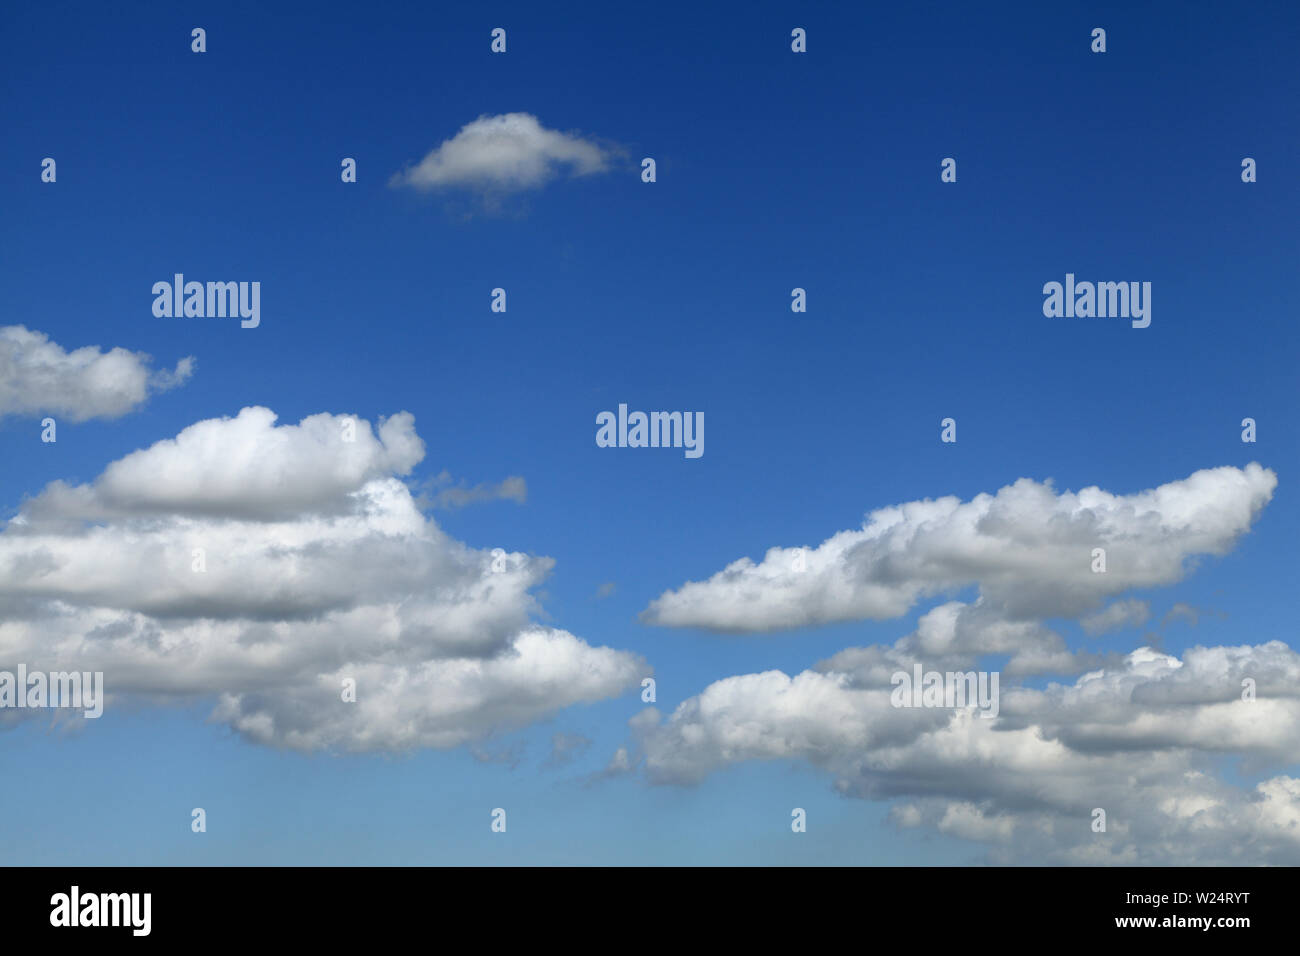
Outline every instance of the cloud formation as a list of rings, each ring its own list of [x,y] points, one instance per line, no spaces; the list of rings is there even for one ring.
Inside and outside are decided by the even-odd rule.
[[[570,704],[609,698],[636,684],[648,669],[637,655],[587,644],[571,633],[532,622],[537,605],[530,591],[546,577],[554,562],[502,549],[477,550],[451,538],[421,512],[401,476],[423,459],[424,447],[407,412],[371,424],[350,416],[312,415],[296,425],[279,425],[268,408],[245,408],[235,418],[210,419],[112,463],[92,483],[72,487],[58,481],[27,502],[0,535],[0,659],[26,662],[31,668],[102,670],[110,695],[136,694],[165,699],[216,698],[215,716],[256,742],[299,749],[380,750],[454,746],[542,718]],[[355,680],[356,702],[343,701],[344,680]]]
[[[0,416],[54,415],[76,423],[92,419],[116,419],[140,407],[152,393],[168,390],[184,383],[195,369],[192,356],[181,359],[173,370],[150,370],[151,356],[117,347],[105,352],[92,345],[67,352],[46,335],[20,325],[0,327]]]
[[[982,494],[966,503],[955,497],[910,502],[870,512],[861,530],[839,532],[814,549],[771,548],[759,564],[743,557],[705,581],[690,582],[655,599],[642,614],[650,624],[738,632],[760,632],[863,619],[889,619],[904,615],[921,599],[976,584],[986,605],[1010,620],[1077,616],[1128,590],[1168,585],[1182,578],[1192,557],[1227,553],[1271,498],[1278,478],[1255,462],[1243,469],[1224,467],[1199,471],[1186,478],[1132,495],[1115,495],[1095,487],[1057,494],[1050,484],[1023,478],[992,495]],[[1093,572],[1094,548],[1106,551],[1106,573]]]
[[[1253,787],[1228,784],[1216,775],[1215,758],[1234,756],[1250,770],[1300,763],[1300,656],[1276,641],[1256,646],[1192,648],[1181,659],[1141,647],[1104,669],[1043,690],[1003,688],[1000,717],[987,721],[971,709],[916,709],[891,707],[888,674],[908,659],[886,661],[866,647],[856,665],[849,653],[792,677],[776,670],[717,680],[665,718],[651,709],[632,724],[636,752],[651,782],[689,784],[741,760],[804,760],[832,774],[836,789],[848,796],[896,801],[890,815],[900,827],[928,826],[954,836],[987,844],[992,863],[1141,864],[1300,864],[1300,780],[1283,774],[1266,777]],[[1100,834],[1091,830],[1093,808],[1106,810],[1108,830]],[[1248,677],[1258,682],[1257,699],[1243,700],[1241,681]],[[622,767],[633,765],[624,749]]]
[[[687,785],[744,760],[799,760],[825,770],[843,795],[893,802],[890,819],[900,828],[924,827],[986,846],[990,863],[1155,864],[1300,864],[1300,781],[1286,772],[1300,762],[1300,656],[1284,642],[1191,648],[1177,658],[1145,646],[1127,654],[1074,651],[1042,621],[1046,615],[1078,619],[1091,634],[1148,620],[1149,602],[1125,598],[1091,614],[1104,600],[1131,588],[1173,583],[1184,577],[1196,555],[1226,553],[1247,531],[1277,487],[1274,473],[1255,465],[1207,470],[1137,495],[1116,496],[1095,488],[1060,495],[1027,479],[972,501],[915,502],[871,513],[863,531],[838,534],[796,563],[794,549],[772,549],[760,565],[742,559],[712,578],[666,594],[648,612],[658,623],[753,630],[902,614],[921,599],[952,587],[978,585],[976,601],[945,601],[920,616],[914,631],[892,644],[849,648],[794,676],[776,670],[717,679],[666,716],[649,707],[629,723],[630,741],[616,756],[619,773],[641,770],[654,783]],[[998,714],[989,720],[974,708],[892,706],[893,674],[913,671],[970,672],[988,655],[1006,655]],[[1037,689],[1019,682],[1030,674],[1078,675]],[[1226,756],[1255,784],[1228,783],[1220,773]],[[1088,556],[1096,545],[1108,550],[1108,572],[1093,574]],[[1091,828],[1097,807],[1107,812],[1106,832]]]
[[[1086,633],[1092,636],[1097,636],[1126,628],[1142,626],[1150,617],[1150,602],[1134,599],[1113,602],[1101,611],[1081,619],[1081,625]]]
[[[527,484],[522,476],[510,476],[494,484],[481,483],[470,487],[461,484],[452,484],[453,479],[449,472],[443,470],[430,484],[434,490],[421,499],[432,507],[443,509],[454,509],[480,503],[498,500],[511,500],[519,504],[527,503]]]
[[[454,136],[426,155],[419,163],[392,176],[389,185],[427,191],[455,187],[502,191],[518,191],[539,187],[566,170],[576,177],[605,172],[611,160],[611,152],[590,140],[543,127],[535,116],[520,111],[496,116],[484,115],[466,125]]]

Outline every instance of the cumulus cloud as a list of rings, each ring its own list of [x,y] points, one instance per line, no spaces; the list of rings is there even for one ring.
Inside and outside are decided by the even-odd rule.
[[[1224,554],[1234,546],[1272,496],[1277,481],[1275,473],[1254,463],[1243,469],[1224,467],[1199,471],[1186,478],[1138,494],[1116,495],[1095,487],[1057,494],[1050,484],[1023,478],[993,495],[982,494],[966,503],[955,497],[910,502],[870,513],[861,530],[839,532],[814,549],[771,548],[759,564],[743,557],[705,581],[695,581],[660,596],[642,614],[650,624],[745,632],[778,630],[850,620],[895,618],[904,614],[923,598],[975,585],[986,605],[1008,619],[1075,617],[1128,590],[1166,585],[1181,579],[1195,556]],[[1093,573],[1093,550],[1106,551],[1106,573]]]
[[[93,482],[72,487],[57,481],[23,505],[0,537],[0,659],[26,662],[31,668],[102,670],[109,694],[175,699],[210,698],[218,702],[213,715],[255,742],[298,749],[381,750],[454,746],[545,717],[568,705],[615,696],[639,681],[647,669],[637,655],[588,644],[567,631],[535,624],[532,589],[548,576],[552,560],[499,549],[479,550],[451,538],[423,514],[402,479],[423,457],[424,447],[407,412],[381,420],[377,428],[352,416],[315,414],[294,425],[278,425],[270,409],[248,407],[234,417],[198,422],[176,436],[113,462]],[[345,681],[355,681],[355,702],[343,701]]]
[[[1300,864],[1300,781],[1287,774],[1300,760],[1300,657],[1285,643],[1190,648],[1179,658],[1144,647],[1127,654],[1075,651],[1045,623],[1046,617],[1076,617],[1090,634],[1146,622],[1150,603],[1130,597],[1101,606],[1127,589],[1175,583],[1191,570],[1196,556],[1225,554],[1247,532],[1277,486],[1274,473],[1254,465],[1204,471],[1138,495],[1118,496],[1093,488],[1062,494],[1026,479],[966,503],[950,498],[873,511],[861,531],[839,533],[815,550],[773,549],[759,565],[742,559],[710,579],[662,596],[646,614],[657,623],[751,631],[902,614],[921,600],[952,588],[976,585],[975,601],[945,600],[920,615],[914,630],[891,644],[848,648],[793,676],[777,670],[717,679],[666,716],[649,707],[630,723],[630,740],[617,755],[623,773],[639,769],[654,783],[687,785],[744,760],[797,760],[822,768],[843,795],[892,802],[891,819],[899,828],[921,827],[986,846],[990,862],[1093,864]],[[996,716],[981,715],[982,708],[894,707],[891,698],[896,673],[977,671],[990,655],[1006,656]],[[1241,774],[1263,775],[1253,786],[1226,782],[1221,775],[1224,758],[1234,759]],[[1107,549],[1107,573],[1092,573],[1092,548]],[[1040,688],[1023,683],[1029,675],[1067,675]],[[1105,833],[1091,829],[1096,807],[1108,814]]]
[[[247,407],[234,418],[209,419],[187,427],[177,435],[111,463],[91,485],[70,486],[57,480],[24,507],[25,520],[64,518],[94,520],[131,515],[163,515],[266,520],[289,519],[315,512],[338,513],[356,508],[355,493],[373,479],[406,474],[425,456],[424,444],[415,433],[413,416],[404,412],[381,421],[377,434],[355,418],[324,413],[307,417],[297,425],[276,426],[277,415],[265,407]]]
[[[689,784],[740,760],[804,760],[831,773],[840,792],[855,797],[896,800],[893,817],[899,826],[929,826],[951,835],[988,844],[994,862],[1128,863],[1145,864],[1300,863],[1300,781],[1283,775],[1266,778],[1253,788],[1228,784],[1214,775],[1214,759],[1228,754],[1259,767],[1300,763],[1300,656],[1279,641],[1261,645],[1191,649],[1180,659],[1142,648],[1067,685],[1003,690],[1000,717],[986,720],[973,709],[897,708],[890,704],[889,668],[843,657],[830,668],[789,675],[776,671],[725,678],[685,701],[667,719],[656,713],[633,724],[634,743],[644,770],[655,783]],[[1107,833],[1091,831],[1091,812],[1098,806],[1107,812]],[[1242,699],[1243,674],[1259,682],[1256,700]]]
[[[890,674],[919,661],[938,670],[971,667],[981,656],[990,654],[1007,655],[1007,661],[1002,670],[1010,675],[1021,677],[1040,674],[1077,674],[1105,663],[1110,658],[1095,653],[1070,650],[1062,636],[1042,623],[1030,620],[1009,621],[982,599],[972,603],[950,601],[933,608],[918,618],[916,630],[895,642],[893,646],[873,645],[866,648],[849,648],[832,657],[821,669],[832,670],[873,670],[878,674]]]
[[[0,417],[47,414],[78,422],[96,418],[115,419],[137,409],[152,394],[182,385],[193,372],[194,358],[182,358],[173,370],[151,370],[151,356],[117,347],[104,352],[94,345],[67,351],[44,334],[17,324],[0,328]]]
[[[545,128],[532,114],[517,112],[493,116],[484,115],[466,125],[454,136],[426,155],[419,163],[392,176],[390,185],[428,191],[451,187],[516,191],[541,186],[566,170],[576,177],[605,172],[612,158],[611,151],[588,139]]]

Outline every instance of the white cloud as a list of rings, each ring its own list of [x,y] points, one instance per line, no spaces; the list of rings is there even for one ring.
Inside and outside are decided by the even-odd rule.
[[[413,416],[404,412],[381,421],[377,436],[366,423],[349,416],[312,415],[297,425],[276,426],[277,415],[265,407],[246,407],[233,418],[209,419],[189,426],[172,439],[165,439],[110,464],[92,485],[71,486],[54,482],[23,509],[29,519],[70,518],[86,521],[125,515],[176,515],[272,520],[319,512],[336,514],[356,508],[355,493],[373,479],[406,474],[425,456],[424,444],[415,433]],[[350,426],[356,426],[352,441],[344,440]]]
[[[893,817],[900,826],[930,826],[959,838],[987,843],[994,862],[1133,863],[1300,863],[1300,781],[1283,775],[1265,779],[1252,789],[1230,785],[1212,775],[1215,758],[1228,753],[1260,768],[1300,763],[1300,656],[1279,641],[1262,645],[1190,649],[1181,659],[1140,648],[1105,669],[1043,691],[1004,687],[999,718],[988,720],[969,710],[892,708],[886,670],[769,672],[725,678],[680,705],[666,720],[656,713],[631,725],[636,749],[652,782],[690,784],[725,766],[754,759],[802,759],[829,772],[845,795],[896,800]],[[1260,687],[1256,701],[1241,700],[1241,675],[1253,675]],[[1097,806],[1107,810],[1108,832],[1091,832],[1091,811]]]
[[[192,356],[181,359],[173,370],[150,370],[151,356],[117,347],[105,352],[91,345],[68,352],[44,334],[19,325],[0,327],[0,415],[50,415],[78,422],[94,418],[115,419],[137,409],[152,392],[164,391],[184,383],[191,375],[195,364]]]
[[[653,783],[691,784],[738,761],[797,759],[825,770],[843,795],[894,801],[890,816],[900,827],[924,827],[987,846],[991,862],[1095,864],[1300,864],[1300,781],[1284,773],[1300,762],[1300,655],[1280,641],[1235,647],[1194,647],[1178,658],[1144,647],[1125,655],[1074,651],[1044,622],[1047,617],[1079,617],[1091,633],[1146,621],[1149,603],[1129,598],[1089,614],[1128,589],[1174,583],[1188,573],[1195,556],[1226,554],[1247,531],[1276,488],[1275,474],[1255,465],[1206,470],[1141,494],[1118,496],[1094,488],[1063,494],[1026,479],[965,504],[951,497],[874,511],[862,530],[837,534],[815,550],[772,549],[761,564],[740,560],[709,579],[663,595],[645,614],[653,623],[757,631],[851,619],[899,617],[926,597],[975,584],[975,601],[948,600],[922,613],[913,632],[888,645],[849,648],[792,677],[778,670],[719,679],[664,717],[651,707],[630,723],[631,744],[621,751],[627,772],[639,766]],[[893,708],[891,677],[898,671],[972,671],[986,655],[1005,655],[997,717],[977,716],[975,709]],[[1223,757],[1235,757],[1243,774],[1273,773],[1251,789],[1217,777]],[[1032,674],[1078,675],[1036,690],[1016,681]],[[1092,573],[1092,548],[1107,549],[1107,573]],[[1106,810],[1107,832],[1093,833],[1091,811]],[[1255,681],[1256,700],[1241,699],[1245,679]]]
[[[198,422],[176,436],[112,463],[90,484],[72,487],[57,482],[24,505],[0,536],[0,657],[45,669],[103,670],[109,694],[218,699],[214,715],[257,742],[294,748],[358,750],[453,746],[544,717],[570,704],[612,697],[637,683],[648,669],[637,655],[589,645],[566,631],[531,622],[537,605],[530,592],[553,567],[550,558],[472,548],[449,537],[421,512],[403,480],[425,453],[409,413],[395,414],[378,425],[324,413],[281,427],[267,408],[247,408],[235,417]],[[343,680],[356,680],[356,703],[342,701]],[[195,549],[202,549],[205,570],[195,571]],[[355,421],[355,441],[343,439]]]
[[[389,185],[431,190],[447,187],[464,187],[513,191],[539,187],[566,169],[577,177],[606,171],[612,153],[591,141],[578,136],[544,128],[534,115],[518,112],[494,116],[485,115],[464,126],[458,133],[425,156],[419,163],[394,175]]]
[[[850,620],[895,618],[908,612],[920,599],[976,584],[986,606],[1008,620],[1077,616],[1130,589],[1165,585],[1180,580],[1193,556],[1226,554],[1271,498],[1277,480],[1273,472],[1253,463],[1243,469],[1224,467],[1199,471],[1185,479],[1132,495],[1115,495],[1095,487],[1057,494],[1050,485],[1023,478],[993,495],[983,494],[966,503],[954,497],[911,502],[870,512],[862,530],[839,532],[814,549],[771,548],[759,564],[743,557],[705,581],[690,582],[657,598],[642,614],[650,624],[730,631],[770,631]],[[1107,572],[1092,572],[1092,551],[1106,549]]]

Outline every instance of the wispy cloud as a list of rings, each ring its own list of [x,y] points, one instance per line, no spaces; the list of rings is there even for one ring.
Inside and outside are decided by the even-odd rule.
[[[544,767],[555,768],[569,764],[577,757],[587,751],[593,743],[591,739],[581,734],[555,733],[552,738],[552,747],[550,755],[543,764]]]
[[[462,483],[453,485],[450,473],[445,470],[428,483],[429,491],[420,497],[421,505],[441,509],[455,509],[478,503],[499,500],[512,500],[519,504],[527,503],[527,487],[525,479],[520,476],[510,476],[497,483],[481,483],[468,488]]]
[[[1135,599],[1128,599],[1110,604],[1104,610],[1081,618],[1080,623],[1084,631],[1091,636],[1098,636],[1125,628],[1142,626],[1150,618],[1150,607],[1148,602]]]

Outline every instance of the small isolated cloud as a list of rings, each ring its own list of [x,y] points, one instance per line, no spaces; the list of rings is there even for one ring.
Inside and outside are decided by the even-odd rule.
[[[583,785],[590,788],[609,780],[629,775],[635,771],[640,763],[644,758],[641,754],[634,756],[626,746],[620,746],[604,769],[590,774],[583,778]],[[658,711],[648,708],[657,715]]]
[[[534,115],[520,112],[494,116],[484,115],[466,125],[454,136],[429,153],[417,164],[392,175],[390,186],[429,191],[447,188],[465,188],[501,191],[518,191],[539,187],[566,170],[577,177],[606,171],[611,158],[611,151],[579,136],[544,128]]]
[[[614,755],[606,769],[606,773],[615,774],[619,774],[630,771],[633,767],[633,763],[626,747],[619,747],[616,751]]]
[[[555,733],[552,738],[552,752],[543,765],[547,767],[559,767],[571,763],[575,758],[588,750],[594,741],[581,734]]]
[[[1141,600],[1131,599],[1113,602],[1102,611],[1082,618],[1080,622],[1083,629],[1089,636],[1098,636],[1114,631],[1131,627],[1140,627],[1149,619],[1150,613],[1149,603]]]
[[[596,600],[602,600],[614,595],[617,585],[613,582],[606,582],[599,586],[595,594]]]
[[[1225,620],[1227,616],[1224,612],[1208,608],[1196,607],[1183,602],[1176,602],[1161,620],[1161,630],[1167,629],[1170,625],[1182,621],[1195,628],[1203,616],[1214,617]]]
[[[173,370],[150,370],[151,356],[117,347],[105,352],[91,345],[68,352],[44,334],[17,324],[0,328],[0,416],[51,414],[77,422],[96,418],[113,420],[139,408],[151,393],[164,391],[184,383],[194,371],[194,358],[182,358]]]
[[[518,768],[523,759],[527,746],[522,742],[517,742],[498,750],[490,750],[478,745],[473,745],[468,749],[471,755],[478,763],[503,765],[512,771]]]
[[[517,476],[510,476],[495,484],[482,483],[469,488],[463,484],[451,485],[452,479],[449,472],[443,471],[432,482],[433,492],[423,500],[431,507],[442,509],[455,509],[478,503],[497,500],[512,500],[519,504],[527,503],[527,487],[524,478]]]

